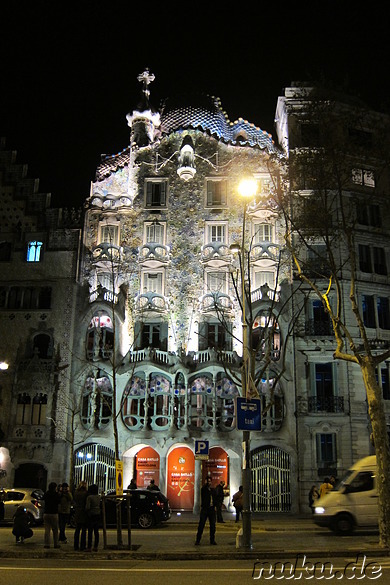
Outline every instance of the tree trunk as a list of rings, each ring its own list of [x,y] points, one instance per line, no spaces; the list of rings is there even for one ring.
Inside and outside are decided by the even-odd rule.
[[[390,454],[385,413],[381,391],[376,379],[375,367],[370,359],[366,359],[361,366],[368,402],[368,407],[372,430],[377,460],[377,481],[379,512],[379,544],[384,548],[388,548],[390,543]]]

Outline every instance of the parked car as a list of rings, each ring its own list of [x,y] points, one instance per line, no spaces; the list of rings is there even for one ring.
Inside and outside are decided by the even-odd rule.
[[[30,517],[31,524],[39,524],[43,522],[44,504],[43,497],[44,493],[41,489],[29,488],[3,488],[6,494],[4,504],[4,523],[12,523],[17,508],[22,505],[27,511]]]
[[[378,504],[377,481],[377,469],[376,456],[368,456],[356,462],[350,469],[342,480],[328,493],[316,502],[313,519],[315,524],[322,527],[328,527],[337,534],[350,534],[355,528],[378,527]]]
[[[170,519],[171,515],[171,511],[168,500],[165,495],[158,491],[150,491],[146,489],[136,489],[134,490],[125,490],[125,495],[130,494],[131,525],[146,529],[159,524]],[[116,503],[114,499],[106,498],[105,503],[106,524],[109,526],[116,525]],[[122,526],[127,526],[127,510],[125,498],[121,502],[121,512]],[[115,495],[115,492],[111,492],[106,495]]]

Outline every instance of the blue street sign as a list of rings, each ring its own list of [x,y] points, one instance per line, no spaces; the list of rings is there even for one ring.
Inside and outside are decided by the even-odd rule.
[[[243,397],[236,397],[236,427],[238,430],[253,431],[261,431],[261,403],[259,399],[254,399],[248,400]]]
[[[202,459],[204,460],[209,458],[209,441],[207,440],[201,439],[203,440],[195,440],[195,459]]]

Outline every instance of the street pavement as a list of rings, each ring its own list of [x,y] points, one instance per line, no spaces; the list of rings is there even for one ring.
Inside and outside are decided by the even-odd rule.
[[[48,558],[111,559],[168,560],[229,559],[291,558],[300,555],[326,557],[354,556],[362,552],[371,556],[387,556],[390,552],[379,547],[379,532],[357,532],[350,536],[337,536],[329,530],[315,526],[310,515],[252,514],[252,548],[246,549],[240,547],[238,532],[242,524],[234,522],[234,516],[228,512],[224,514],[225,524],[217,524],[216,540],[217,546],[209,545],[208,522],[205,528],[200,546],[195,545],[198,516],[191,513],[172,514],[172,518],[161,526],[149,530],[132,529],[130,544],[127,530],[122,529],[122,545],[118,548],[117,539],[117,531],[113,529],[108,530],[105,544],[101,529],[99,551],[90,553],[73,551],[73,529],[67,528],[68,544],[62,544],[60,549],[44,549],[43,544],[43,527],[34,527],[34,536],[20,545],[16,545],[10,525],[0,527],[0,558]]]

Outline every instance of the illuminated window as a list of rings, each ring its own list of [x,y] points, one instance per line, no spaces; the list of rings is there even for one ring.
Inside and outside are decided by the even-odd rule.
[[[206,243],[213,242],[217,242],[226,243],[226,225],[217,223],[215,224],[207,224],[207,239]]]
[[[151,292],[159,294],[163,294],[163,272],[149,272],[143,274],[143,292]]]
[[[374,188],[375,186],[375,178],[374,173],[372,170],[357,168],[352,169],[352,180],[355,184],[367,187]]]
[[[145,243],[155,243],[164,244],[165,236],[165,225],[158,222],[153,222],[145,224],[145,240],[144,238]]]
[[[105,225],[100,225],[100,234],[99,243],[106,243],[115,245],[119,245],[119,225]]]
[[[254,224],[254,243],[269,242],[273,241],[273,232],[272,225],[268,223],[264,223],[260,224]]]
[[[27,250],[27,261],[30,262],[38,262],[41,260],[41,256],[43,244],[43,242],[37,241],[32,241],[28,243]]]
[[[214,292],[227,293],[227,272],[206,272],[206,292]]]

